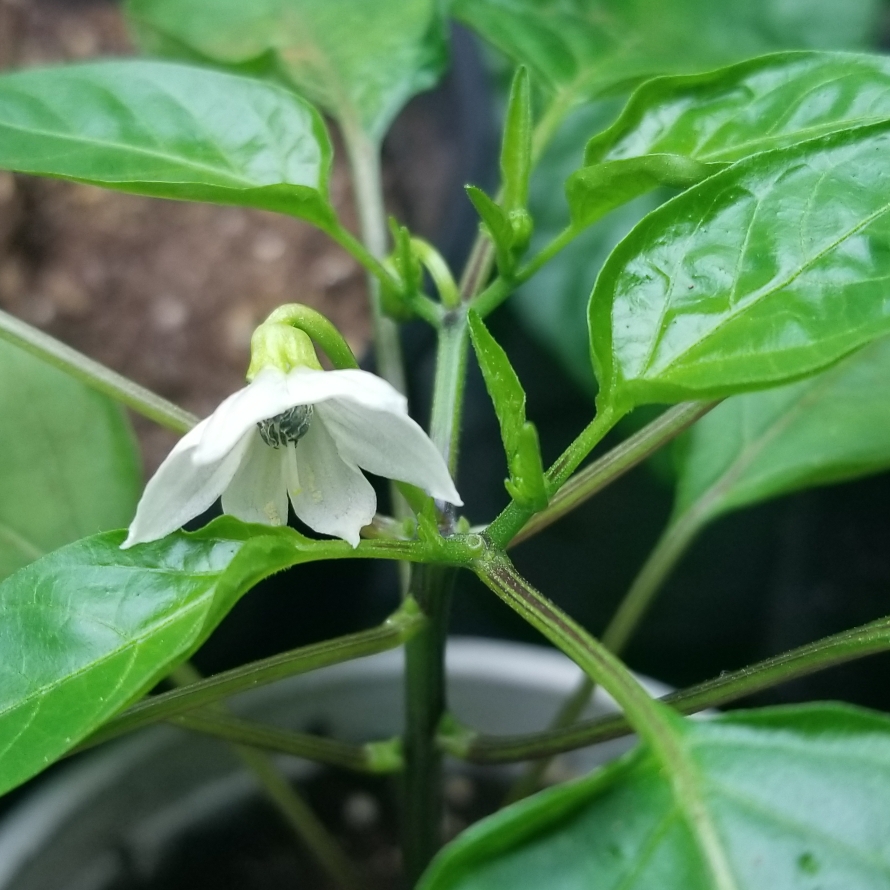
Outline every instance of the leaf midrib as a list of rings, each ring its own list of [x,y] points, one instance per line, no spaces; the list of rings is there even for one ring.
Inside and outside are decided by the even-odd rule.
[[[672,354],[663,367],[676,369],[681,366],[684,358],[699,349],[737,319],[794,282],[813,266],[847,240],[890,211],[890,201],[886,203],[815,254],[784,279],[739,305],[737,309],[732,309],[722,314],[722,318],[714,327],[688,347]],[[653,371],[653,363],[658,344],[666,331],[660,323],[650,354],[642,370],[634,379],[645,380],[648,372]],[[666,302],[665,311],[672,301],[670,297]]]
[[[0,120],[0,129],[5,129],[40,137],[48,137],[63,143],[71,143],[86,147],[95,146],[109,150],[116,150],[166,161],[185,169],[212,173],[222,179],[228,179],[233,184],[211,183],[217,188],[231,188],[237,186],[241,188],[255,188],[273,185],[285,185],[296,186],[300,184],[280,180],[276,183],[258,183],[248,179],[225,173],[218,168],[202,164],[180,156],[127,144],[100,140],[17,125]],[[180,182],[188,182],[191,180],[150,180],[130,178],[126,179],[96,178],[90,176],[89,181],[100,183],[153,182],[174,184]],[[74,173],[57,175],[87,181],[84,175]],[[32,169],[20,168],[22,172],[38,172]],[[197,181],[199,185],[206,185],[209,183]]]

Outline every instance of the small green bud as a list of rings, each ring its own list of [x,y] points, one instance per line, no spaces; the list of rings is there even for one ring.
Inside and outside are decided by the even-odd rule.
[[[322,371],[311,338],[304,332],[288,324],[267,321],[259,326],[254,332],[251,339],[251,359],[247,374],[247,380],[252,381],[260,371],[267,367],[275,367],[287,373],[296,368],[304,367]]]
[[[383,312],[389,317],[396,321],[402,322],[412,320],[416,315],[410,303],[405,299],[405,294],[389,284],[383,283],[380,289],[380,299]],[[396,275],[400,275],[400,271],[394,263],[387,261],[385,264],[389,270],[393,271]]]
[[[512,242],[511,246],[514,252],[519,253],[523,252],[528,245],[533,231],[533,220],[529,212],[524,208],[519,208],[509,212],[508,216],[512,233]]]

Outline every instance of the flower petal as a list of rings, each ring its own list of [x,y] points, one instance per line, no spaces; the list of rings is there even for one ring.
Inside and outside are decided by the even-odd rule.
[[[463,503],[455,488],[445,461],[431,440],[416,422],[405,414],[378,409],[371,405],[338,398],[317,406],[316,413],[333,437],[340,455],[345,459],[377,475],[406,482],[422,488],[434,497],[459,506]]]
[[[275,526],[286,525],[288,517],[288,501],[284,453],[264,443],[258,431],[255,427],[247,436],[249,444],[240,464],[231,482],[222,495],[222,507],[224,512],[246,522],[258,523]]]
[[[332,399],[344,399],[380,410],[407,415],[407,399],[385,380],[371,373],[357,369],[345,369],[329,371],[319,371],[301,368],[291,371],[287,376],[287,385],[293,399],[292,404],[315,404]]]
[[[188,433],[174,448],[148,483],[140,501],[127,538],[121,546],[125,549],[139,543],[157,540],[181,527],[184,523],[207,510],[227,487],[235,474],[250,440],[249,436],[243,436],[229,452],[213,463],[197,464],[193,457],[208,427],[208,420],[204,420]]]
[[[324,425],[314,419],[307,433],[296,446],[296,464],[298,479],[290,478],[288,487],[291,502],[298,517],[315,531],[344,539],[354,547],[359,543],[360,529],[370,523],[376,511],[376,495],[370,483],[354,464],[343,460]]]
[[[320,371],[308,368],[295,369],[287,374],[273,367],[263,369],[249,385],[230,396],[211,414],[210,425],[194,458],[198,463],[217,461],[250,428],[260,421],[271,418],[296,405],[314,404],[333,398],[343,398],[392,412],[407,414],[407,404],[405,398],[383,379],[367,372],[351,369],[331,371]]]

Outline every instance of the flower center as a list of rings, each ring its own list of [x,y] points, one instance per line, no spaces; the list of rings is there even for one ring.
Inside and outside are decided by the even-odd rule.
[[[269,419],[263,420],[257,423],[261,437],[266,444],[277,449],[291,442],[296,444],[308,431],[313,413],[313,405],[297,405]]]

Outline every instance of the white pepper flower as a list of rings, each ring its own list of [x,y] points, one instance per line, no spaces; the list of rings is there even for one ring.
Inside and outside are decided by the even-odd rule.
[[[210,507],[221,495],[223,511],[246,522],[286,525],[289,500],[297,516],[316,532],[340,537],[356,547],[361,528],[370,522],[376,511],[376,495],[362,470],[420,487],[435,498],[462,505],[442,456],[420,426],[408,416],[406,399],[382,378],[357,369],[325,371],[303,365],[287,370],[268,364],[256,373],[251,383],[225,400],[210,417],[198,424],[175,447],[147,485],[123,548],[162,538]]]

